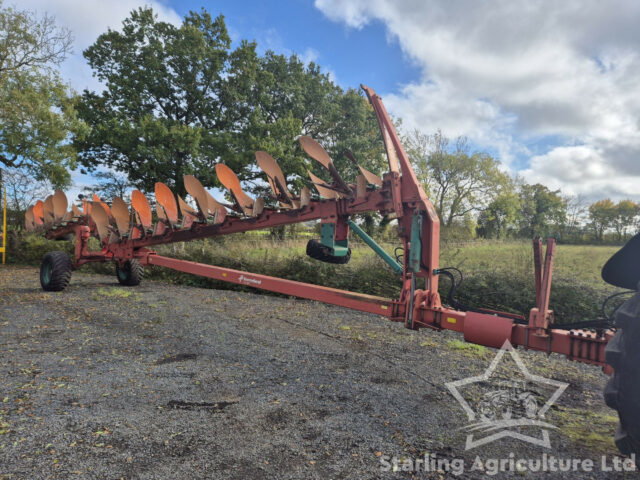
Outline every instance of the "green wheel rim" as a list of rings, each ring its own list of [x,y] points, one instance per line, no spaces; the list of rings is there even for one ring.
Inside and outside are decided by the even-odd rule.
[[[51,280],[52,274],[52,267],[50,262],[48,262],[44,265],[44,269],[43,274],[45,284],[49,284]]]
[[[126,269],[126,263],[123,267],[119,267],[118,270],[118,276],[121,280],[125,281],[127,280],[129,275]]]

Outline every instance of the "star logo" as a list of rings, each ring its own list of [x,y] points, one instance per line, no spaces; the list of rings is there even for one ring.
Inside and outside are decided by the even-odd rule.
[[[507,339],[485,372],[481,375],[446,383],[447,388],[460,404],[467,414],[469,423],[464,429],[470,432],[466,439],[466,451],[506,437],[512,438],[546,448],[551,448],[549,430],[557,427],[545,421],[545,415],[566,389],[568,384],[530,373],[519,355]],[[501,380],[497,372],[506,354],[508,353],[518,369],[506,380]],[[470,403],[461,393],[464,389],[474,387],[485,392],[474,402]],[[531,389],[553,391],[542,406],[538,406],[538,397]],[[539,429],[541,436],[529,435],[530,431]],[[486,432],[486,436],[476,438],[482,432]]]

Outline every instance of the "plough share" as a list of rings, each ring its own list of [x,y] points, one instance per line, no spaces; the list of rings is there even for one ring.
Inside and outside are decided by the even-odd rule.
[[[47,238],[60,239],[75,235],[75,252],[73,262],[65,252],[50,252],[41,265],[41,283],[45,290],[63,290],[69,282],[72,270],[90,262],[115,262],[117,277],[121,284],[133,286],[140,283],[144,265],[155,265],[219,280],[327,303],[384,316],[411,329],[428,328],[461,332],[467,342],[499,348],[508,340],[512,345],[548,353],[560,353],[573,360],[600,366],[610,373],[605,350],[615,332],[608,328],[580,329],[554,328],[553,312],[548,308],[556,241],[548,238],[544,260],[542,240],[534,240],[536,303],[528,318],[510,313],[484,309],[444,306],[438,292],[439,275],[444,275],[454,282],[451,269],[439,269],[439,219],[434,207],[419,183],[381,99],[370,87],[362,86],[378,120],[390,169],[381,178],[361,167],[355,184],[345,183],[325,149],[311,138],[303,136],[298,139],[306,154],[324,167],[332,181],[327,182],[309,171],[311,182],[318,194],[313,196],[306,186],[297,195],[288,190],[286,178],[275,160],[266,152],[256,152],[256,161],[271,188],[275,207],[266,206],[263,198],[252,198],[244,192],[237,176],[228,166],[220,163],[215,168],[219,181],[230,193],[234,204],[225,204],[216,200],[193,175],[184,176],[185,189],[192,199],[194,208],[159,181],[155,186],[155,221],[148,198],[137,189],[132,192],[130,206],[117,196],[109,205],[98,197],[83,200],[83,210],[72,204],[70,211],[65,193],[58,191],[28,209],[25,221],[27,230],[45,230]],[[347,263],[350,256],[348,240],[351,231],[359,236],[398,274],[402,289],[398,299],[390,299],[161,256],[151,249],[155,245],[188,241],[315,220],[321,220],[321,240],[311,240],[306,248],[309,256],[326,262]],[[351,220],[352,215],[374,211],[396,219],[398,234],[404,253],[399,261],[386,253]],[[100,240],[100,251],[89,251],[88,242],[92,236]],[[629,442],[623,431],[618,434],[618,444],[624,451]],[[352,154],[347,152],[348,159],[357,162]]]

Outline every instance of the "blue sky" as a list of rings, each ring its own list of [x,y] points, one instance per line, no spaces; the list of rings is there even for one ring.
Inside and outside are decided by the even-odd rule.
[[[242,39],[256,40],[261,50],[270,49],[317,62],[344,88],[364,83],[374,88],[383,98],[390,113],[402,118],[404,127],[428,134],[440,129],[451,138],[464,134],[474,148],[489,153],[502,162],[505,170],[532,183],[539,182],[570,195],[581,195],[590,200],[607,197],[640,199],[640,62],[640,3],[636,0],[567,0],[563,1],[497,0],[489,3],[472,0],[293,0],[278,1],[124,0],[21,0],[20,7],[49,12],[76,34],[76,53],[62,66],[62,73],[77,90],[100,88],[80,54],[107,27],[118,29],[130,10],[144,4],[152,6],[161,20],[179,24],[185,13],[205,7],[212,15],[223,14],[234,41]],[[88,180],[75,174],[77,184]]]
[[[203,6],[213,15],[223,14],[234,42],[244,39],[256,41],[261,52],[268,49],[287,54],[295,53],[307,60],[314,60],[334,75],[337,82],[343,87],[358,87],[360,83],[367,82],[373,87],[382,91],[392,91],[402,84],[410,82],[419,76],[420,69],[405,57],[396,41],[387,41],[383,25],[378,22],[361,30],[351,29],[328,19],[315,8],[312,1],[302,0],[289,0],[273,2],[253,2],[221,1],[209,2],[193,1],[181,2],[175,1],[170,3],[182,17],[192,10],[200,10]]]
[[[342,88],[358,88],[363,82],[380,93],[397,92],[404,86],[421,80],[422,67],[401,49],[398,38],[389,34],[383,22],[375,19],[362,28],[353,28],[342,22],[333,21],[321,12],[312,0],[291,0],[272,2],[251,2],[223,1],[205,2],[194,0],[185,2],[175,1],[167,3],[181,16],[205,8],[213,15],[223,14],[234,43],[244,40],[256,41],[260,52],[270,49],[283,54],[296,54],[305,60],[312,60],[321,65]],[[551,146],[556,144],[558,139],[551,137],[531,139],[527,146],[531,152],[546,151]],[[490,144],[476,144],[472,137],[471,147],[491,154],[499,158],[500,152],[498,147]],[[529,166],[525,155],[514,155],[511,164],[515,172]],[[430,134],[442,127],[436,123],[430,125],[415,125]],[[395,115],[402,118],[402,111],[395,111]]]

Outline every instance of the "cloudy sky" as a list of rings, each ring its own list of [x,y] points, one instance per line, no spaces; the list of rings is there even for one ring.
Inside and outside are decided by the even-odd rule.
[[[440,128],[448,136],[466,135],[476,148],[493,154],[513,173],[517,173],[530,182],[540,182],[569,194],[582,194],[591,199],[607,197],[640,199],[640,3],[636,0],[572,1],[495,0],[490,2],[450,0],[321,0],[251,1],[24,0],[19,1],[20,7],[48,11],[74,32],[76,39],[76,53],[64,66],[63,73],[77,90],[98,87],[80,53],[107,27],[118,28],[131,9],[144,4],[152,6],[163,20],[177,23],[186,12],[204,7],[213,14],[223,13],[234,40],[256,40],[262,50],[269,48],[282,53],[297,53],[304,59],[317,61],[344,87],[366,83],[381,94],[390,112],[402,118],[405,126],[431,133]]]

